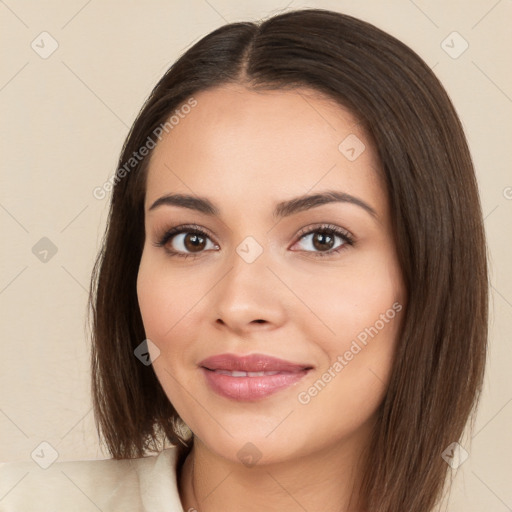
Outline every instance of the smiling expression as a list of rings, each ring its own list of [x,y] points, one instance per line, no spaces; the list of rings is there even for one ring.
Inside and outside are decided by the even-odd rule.
[[[258,448],[262,462],[282,461],[342,444],[351,437],[367,435],[376,411],[385,393],[406,298],[395,248],[386,191],[380,177],[380,165],[374,145],[355,117],[333,101],[307,89],[256,92],[239,85],[226,85],[196,94],[197,106],[156,145],[149,163],[145,204],[146,238],[138,275],[137,292],[146,335],[161,351],[152,366],[167,396],[194,434],[211,450],[233,461],[240,460],[240,451],[248,442]]]

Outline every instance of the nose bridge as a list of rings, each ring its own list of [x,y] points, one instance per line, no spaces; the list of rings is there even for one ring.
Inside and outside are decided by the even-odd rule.
[[[272,275],[267,266],[271,265],[269,250],[263,242],[259,242],[253,236],[248,236],[234,248],[232,252],[227,259],[230,270],[225,279],[224,293],[226,297],[230,295],[236,295],[239,300],[246,296],[252,300],[257,300],[258,297],[265,298],[265,289],[269,279]]]
[[[237,245],[226,259],[226,266],[230,268],[219,284],[215,296],[215,312],[218,319],[233,327],[241,328],[256,320],[277,323],[282,322],[283,308],[275,276],[267,267],[271,267],[271,256],[268,245],[252,236],[247,236]]]

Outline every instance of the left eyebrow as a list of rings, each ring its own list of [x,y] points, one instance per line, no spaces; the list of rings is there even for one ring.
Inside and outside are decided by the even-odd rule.
[[[310,195],[301,196],[293,199],[278,203],[274,211],[274,217],[284,217],[325,204],[336,202],[340,202],[353,204],[362,208],[375,218],[377,218],[377,214],[374,208],[362,200],[356,197],[346,193],[335,191],[326,191],[326,192]]]
[[[377,220],[378,216],[374,208],[362,200],[349,194],[337,191],[326,191],[321,193],[301,196],[277,203],[273,213],[274,218],[281,218],[285,217],[326,204],[336,202],[349,203],[361,207]],[[150,206],[149,211],[153,210],[163,205],[177,206],[198,211],[207,215],[214,216],[219,216],[219,211],[211,201],[205,197],[201,197],[184,194],[170,194],[159,198]]]

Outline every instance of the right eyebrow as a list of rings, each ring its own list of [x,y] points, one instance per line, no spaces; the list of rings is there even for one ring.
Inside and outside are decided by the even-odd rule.
[[[150,206],[149,211],[153,210],[163,205],[177,206],[198,211],[205,214],[213,216],[218,216],[219,213],[211,201],[206,198],[199,197],[183,194],[171,194],[160,197]]]

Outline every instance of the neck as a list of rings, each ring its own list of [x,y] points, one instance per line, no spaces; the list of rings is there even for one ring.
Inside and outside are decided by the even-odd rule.
[[[196,437],[191,451],[187,457],[179,476],[180,497],[185,511],[212,512],[231,512],[243,510],[247,512],[266,511],[276,511],[283,512],[305,510],[321,510],[325,512],[356,512],[361,510],[357,504],[357,492],[352,492],[359,486],[363,445],[352,440],[307,455],[283,462],[247,467],[240,463],[229,460],[213,452]]]

